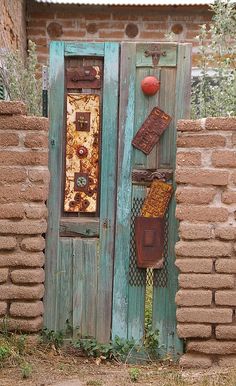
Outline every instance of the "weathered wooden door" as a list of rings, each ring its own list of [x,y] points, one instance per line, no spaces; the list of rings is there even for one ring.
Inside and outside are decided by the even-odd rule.
[[[138,341],[144,336],[145,301],[145,293],[147,285],[153,290],[152,303],[152,321],[153,329],[159,329],[159,342],[163,356],[168,352],[175,356],[182,351],[182,344],[176,334],[176,317],[175,296],[177,288],[177,272],[174,264],[175,258],[174,246],[177,239],[177,225],[175,217],[175,200],[172,198],[166,218],[165,237],[165,260],[164,267],[159,270],[149,270],[137,268],[134,235],[134,218],[140,214],[140,210],[147,194],[148,182],[140,184],[136,179],[133,171],[158,171],[166,175],[169,182],[174,184],[175,155],[176,151],[176,126],[178,118],[189,118],[190,98],[191,45],[164,43],[157,44],[123,43],[121,47],[120,89],[119,132],[118,158],[117,203],[114,271],[112,335],[127,338],[133,337]],[[131,145],[133,137],[147,117],[154,106],[158,106],[172,117],[171,124],[162,136],[159,143],[148,156]],[[141,82],[147,75],[155,75],[160,81],[160,91],[154,96],[145,96],[140,88]],[[158,63],[156,53],[161,52]]]
[[[113,337],[134,338],[138,341],[144,336],[145,297],[147,285],[153,292],[152,315],[153,329],[158,329],[160,333],[159,341],[163,354],[170,353],[176,356],[183,348],[176,334],[175,295],[177,288],[177,274],[174,262],[175,258],[174,247],[177,237],[177,226],[175,216],[175,202],[173,196],[166,216],[165,237],[165,262],[162,270],[137,269],[134,236],[134,219],[139,214],[150,184],[144,181],[141,185],[136,179],[134,171],[160,172],[167,177],[168,182],[174,185],[175,152],[176,146],[176,123],[179,118],[188,118],[190,95],[191,46],[187,44],[158,43],[124,43],[120,45],[116,43],[71,43],[55,42],[51,44],[50,61],[50,162],[51,178],[49,202],[49,213],[46,254],[46,267],[45,324],[50,329],[64,329],[67,321],[71,327],[83,336],[92,336],[101,341],[106,341]],[[66,95],[76,92],[78,94],[93,94],[98,96],[100,105],[101,139],[99,166],[100,173],[99,196],[99,210],[95,213],[66,213],[64,203],[66,172],[63,167],[66,163],[65,148],[66,132]],[[160,141],[148,156],[133,147],[130,142],[154,106],[159,107],[172,117],[171,124],[162,136]],[[65,69],[75,69],[82,66],[101,66],[103,75],[102,87],[98,89],[83,89],[67,90],[65,79]],[[147,75],[155,75],[161,82],[160,92],[150,97],[145,96],[140,87],[141,82]],[[162,51],[158,61],[156,51]]]
[[[46,283],[45,306],[45,324],[48,329],[63,330],[68,325],[82,336],[92,336],[101,341],[110,340],[114,241],[116,185],[116,159],[117,137],[119,47],[118,43],[74,43],[52,42],[50,52],[50,133],[49,137],[50,158],[49,162],[51,177],[49,200],[48,228],[46,242]],[[81,190],[75,183],[83,184],[87,172],[89,181],[93,178],[97,180],[96,191],[87,189],[87,199],[82,201],[87,206],[90,199],[97,200],[96,208],[89,211],[70,210],[80,198]],[[83,126],[85,122],[80,123],[82,127],[76,127],[76,121],[83,119],[90,114],[91,132],[96,122],[97,130],[92,139],[96,145],[92,146],[89,130]],[[67,162],[76,162],[77,157],[80,161],[79,172],[70,186],[71,191],[68,192],[67,179],[71,178],[71,166]],[[99,166],[98,175],[89,169],[91,165],[84,161],[92,154]],[[77,107],[68,102],[73,101],[79,105],[84,104],[80,109],[80,118],[73,114]],[[72,71],[72,80],[76,86],[69,86],[66,72]],[[78,142],[78,134],[80,130],[88,144]],[[101,75],[100,85],[96,85],[96,71],[98,67]],[[79,83],[81,74],[77,71],[78,67],[85,77],[84,83]],[[98,156],[94,155],[97,143],[101,143]],[[97,105],[88,109],[88,99]],[[77,156],[73,152],[77,141]],[[66,196],[71,197],[68,204]],[[70,144],[72,153],[67,149]],[[89,86],[94,78],[94,85]],[[82,171],[82,161],[85,169]]]

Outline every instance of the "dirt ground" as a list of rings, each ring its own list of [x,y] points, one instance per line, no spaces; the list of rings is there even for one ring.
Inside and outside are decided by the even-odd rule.
[[[24,354],[23,361],[18,362],[14,359],[10,359],[0,367],[0,386],[18,386],[22,385],[29,386],[71,386],[128,386],[136,384],[146,386],[236,386],[236,371],[230,370],[221,370],[216,368],[206,371],[183,371],[168,361],[162,363],[154,362],[147,365],[128,365],[128,364],[106,361],[99,359],[80,357],[64,349],[60,351],[51,348],[47,349],[39,347],[32,352]],[[27,379],[22,378],[25,370],[27,374]]]

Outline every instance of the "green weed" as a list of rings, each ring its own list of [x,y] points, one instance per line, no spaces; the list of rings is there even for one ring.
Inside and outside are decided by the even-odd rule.
[[[137,368],[130,368],[129,371],[130,380],[133,382],[137,382],[140,375],[140,370]]]
[[[25,363],[21,365],[21,374],[23,379],[26,379],[30,377],[32,373],[32,365],[30,363],[26,362]]]
[[[9,347],[5,345],[0,345],[0,366],[1,366],[5,359],[9,357],[11,354],[11,352]]]
[[[61,346],[62,348],[64,337],[64,333],[63,331],[59,331],[55,332],[54,330],[49,330],[46,328],[44,328],[41,333],[41,342],[48,345],[53,346],[57,349],[59,349]]]

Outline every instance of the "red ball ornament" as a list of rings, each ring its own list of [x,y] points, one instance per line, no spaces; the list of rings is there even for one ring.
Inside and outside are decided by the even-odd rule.
[[[160,82],[156,77],[152,76],[148,76],[144,78],[141,83],[141,88],[144,93],[145,94],[150,96],[155,95],[160,88]]]

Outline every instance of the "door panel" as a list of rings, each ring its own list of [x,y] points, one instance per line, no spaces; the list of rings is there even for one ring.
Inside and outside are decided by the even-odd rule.
[[[114,238],[116,179],[118,88],[119,45],[115,43],[68,43],[52,42],[50,56],[51,60],[50,83],[50,168],[52,177],[48,204],[50,217],[46,243],[47,260],[46,267],[45,324],[50,329],[65,329],[67,324],[82,336],[92,336],[101,341],[106,341],[110,340],[111,320],[112,283]],[[96,213],[85,213],[77,210],[77,205],[73,211],[64,208],[65,176],[65,164],[71,170],[67,177],[73,179],[72,173],[81,173],[81,168],[87,168],[87,162],[78,163],[75,152],[72,159],[68,159],[70,151],[65,152],[68,139],[74,141],[78,136],[75,128],[66,136],[66,98],[68,93],[72,95],[77,95],[76,109],[84,114],[87,107],[80,103],[81,95],[97,95],[100,100],[100,128],[101,134],[99,140],[100,145],[98,202]],[[89,88],[89,81],[81,88],[77,87],[66,89],[65,73],[67,69],[76,70],[84,66],[95,66],[102,67],[102,88]],[[81,145],[88,147],[88,151],[93,152],[85,134],[84,141]],[[70,202],[75,196],[73,180],[71,185]]]
[[[173,176],[175,164],[176,128],[177,119],[188,117],[189,111],[190,89],[189,85],[191,68],[190,63],[190,45],[167,44],[163,43],[158,46],[161,50],[165,52],[165,56],[161,56],[158,65],[152,56],[147,55],[147,51],[152,52],[156,50],[157,44],[121,43],[121,50],[120,112],[119,129],[118,166],[117,191],[117,210],[114,271],[112,336],[120,336],[124,338],[135,338],[138,342],[144,337],[145,301],[146,285],[151,285],[153,293],[152,318],[153,329],[158,329],[160,333],[159,341],[162,348],[161,354],[171,353],[175,357],[182,351],[182,344],[176,334],[176,320],[175,295],[177,288],[177,271],[174,264],[175,256],[174,248],[177,232],[177,223],[175,217],[175,202],[173,196],[166,215],[164,256],[165,262],[162,270],[138,269],[136,260],[134,221],[136,216],[140,215],[140,211],[150,186],[150,182],[137,182],[132,176],[132,172],[145,170],[150,172],[157,171],[163,173],[169,183],[174,184]],[[133,147],[131,141],[154,106],[159,107],[172,117],[172,121],[158,143],[148,156]],[[161,83],[160,91],[155,95],[147,98],[141,91],[141,81],[147,75],[153,75],[158,77]]]

